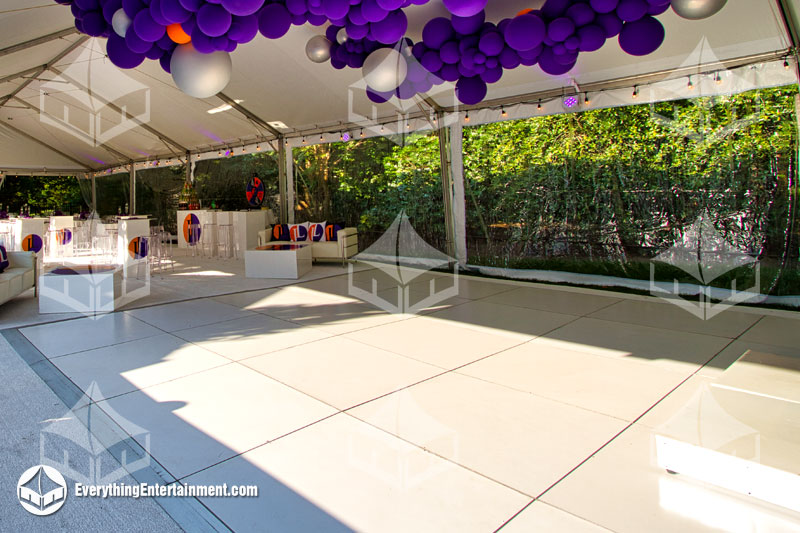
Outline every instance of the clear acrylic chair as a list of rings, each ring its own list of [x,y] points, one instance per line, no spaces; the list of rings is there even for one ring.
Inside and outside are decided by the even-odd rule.
[[[202,228],[202,232],[200,240],[201,248],[201,252],[204,257],[210,258],[215,256],[217,239],[217,224],[213,223],[205,223]]]
[[[196,257],[200,250],[201,227],[199,223],[192,223],[188,225],[188,245],[192,257]]]
[[[231,224],[223,224],[218,226],[217,253],[218,257],[225,259],[237,258],[236,247],[235,226]]]

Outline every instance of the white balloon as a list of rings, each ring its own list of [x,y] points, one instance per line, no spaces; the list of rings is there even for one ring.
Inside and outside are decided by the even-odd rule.
[[[115,32],[119,36],[124,38],[128,29],[132,23],[132,21],[125,12],[124,9],[120,8],[114,14],[112,18],[112,26]]]
[[[197,51],[190,42],[177,47],[173,53],[170,64],[171,73],[174,81],[178,88],[185,93],[196,98],[208,98],[217,94],[227,86],[231,78],[232,70],[232,63],[229,52],[217,51],[210,54],[203,54]]]
[[[329,60],[331,56],[331,52],[330,52],[332,43],[323,35],[318,35],[313,37],[307,42],[306,49],[306,54],[310,60],[316,63],[323,63]]]
[[[671,0],[671,5],[676,14],[684,18],[692,20],[697,20],[707,18],[719,12],[725,5],[728,0]]]
[[[347,33],[346,28],[342,28],[337,32],[336,39],[339,44],[344,44],[348,41],[349,37]]]
[[[398,52],[391,48],[381,48],[371,53],[366,59],[363,66],[362,71],[363,76],[369,87],[380,92],[387,92],[392,91],[401,85],[406,78],[408,71],[408,65],[406,59]]]

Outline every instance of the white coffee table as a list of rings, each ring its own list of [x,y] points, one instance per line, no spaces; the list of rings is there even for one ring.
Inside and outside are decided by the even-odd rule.
[[[301,243],[287,242],[285,243],[271,243],[245,252],[245,266],[247,278],[267,278],[298,279],[311,270],[313,257],[310,243]]]

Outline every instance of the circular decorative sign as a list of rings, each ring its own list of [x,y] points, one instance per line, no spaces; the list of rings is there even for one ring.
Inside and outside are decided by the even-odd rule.
[[[31,251],[37,253],[41,250],[43,245],[43,241],[40,235],[36,234],[30,234],[23,238],[21,246],[22,246],[23,251]]]
[[[260,207],[263,203],[265,196],[265,186],[263,181],[257,176],[253,176],[248,183],[246,189],[246,195],[248,203],[251,207]]]
[[[136,237],[129,242],[128,249],[129,253],[132,258],[137,260],[144,259],[148,257],[148,239],[144,237]]]
[[[58,244],[63,246],[64,245],[69,245],[72,241],[72,230],[64,228],[57,230],[56,235],[56,239]]]
[[[183,232],[184,240],[190,245],[195,245],[200,241],[201,231],[199,220],[197,216],[193,214],[190,214],[185,217],[183,224]]]

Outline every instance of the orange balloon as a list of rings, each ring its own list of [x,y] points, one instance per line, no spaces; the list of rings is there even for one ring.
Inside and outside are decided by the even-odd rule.
[[[167,29],[167,33],[172,41],[178,44],[185,44],[191,42],[191,38],[183,29],[180,23],[176,23],[168,26]]]
[[[524,15],[529,13],[535,10],[531,9],[525,9],[521,11],[516,15],[519,16]]]

